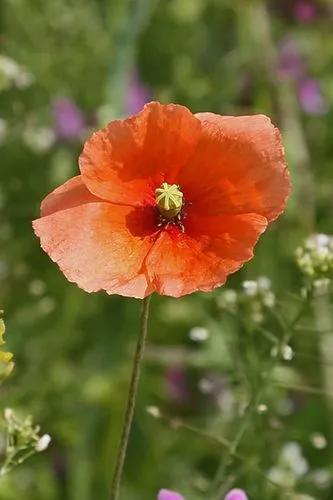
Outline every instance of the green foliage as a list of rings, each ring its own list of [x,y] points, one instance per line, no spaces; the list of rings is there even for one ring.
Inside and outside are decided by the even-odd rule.
[[[121,424],[139,312],[138,301],[97,294],[86,294],[68,282],[41,251],[31,229],[31,221],[38,216],[40,201],[51,189],[78,172],[77,160],[84,138],[96,127],[132,111],[127,101],[133,94],[133,77],[135,73],[156,100],[186,104],[192,110],[231,114],[267,113],[282,130],[293,181],[293,195],[285,215],[272,226],[257,247],[254,260],[229,280],[227,286],[211,294],[197,294],[177,300],[154,296],[148,346],[121,497],[127,500],[155,499],[160,487],[181,491],[188,500],[219,499],[234,485],[245,489],[252,500],[324,498],[333,497],[332,420],[333,403],[332,293],[330,281],[319,294],[310,275],[304,276],[294,253],[311,233],[332,233],[333,77],[332,9],[329,2],[315,2],[317,14],[309,23],[301,23],[292,12],[296,1],[166,0],[4,0],[1,6],[0,44],[0,304],[6,311],[9,350],[15,354],[15,370],[1,387],[2,408],[11,407],[21,415],[31,414],[52,437],[51,447],[0,479],[0,500],[86,500],[107,498]],[[81,134],[60,138],[55,126],[55,101],[65,97],[74,101],[85,118]],[[290,38],[305,66],[301,78],[280,71],[281,43]],[[320,83],[325,105],[321,112],[311,112],[301,100],[300,87],[306,77]],[[195,327],[205,328],[203,339],[192,331]],[[146,407],[158,408],[154,419]],[[320,279],[331,278],[320,269]]]

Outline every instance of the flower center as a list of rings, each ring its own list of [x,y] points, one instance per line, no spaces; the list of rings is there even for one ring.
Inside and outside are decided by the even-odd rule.
[[[176,217],[181,212],[184,200],[183,199],[183,194],[180,189],[179,185],[175,184],[169,184],[165,181],[160,187],[155,190],[155,197],[157,206],[160,213],[165,219],[172,219]]]

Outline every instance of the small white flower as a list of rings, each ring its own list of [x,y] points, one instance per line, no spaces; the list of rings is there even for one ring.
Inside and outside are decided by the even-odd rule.
[[[293,359],[294,355],[294,353],[290,345],[284,345],[281,350],[282,355],[283,359],[287,361],[291,361]]]
[[[199,382],[198,386],[201,393],[202,392],[204,394],[211,394],[214,392],[215,386],[214,381],[208,378],[202,378]]]
[[[197,342],[202,342],[208,339],[209,335],[209,331],[204,327],[197,326],[197,327],[192,328],[189,333],[189,338],[194,341]]]
[[[51,436],[48,434],[44,434],[37,442],[35,446],[36,451],[41,452],[47,449],[51,441]]]
[[[148,414],[155,418],[159,418],[161,416],[159,408],[156,406],[149,406],[145,408]]]
[[[318,449],[322,449],[326,448],[327,444],[327,441],[324,435],[318,432],[314,432],[316,433],[311,434],[310,438],[310,442],[311,442],[314,448]]]
[[[266,291],[270,290],[271,286],[271,281],[268,277],[264,276],[260,276],[257,281],[258,282],[258,286],[261,292],[262,291]]]
[[[308,472],[309,468],[308,464],[305,458],[304,457],[300,457],[299,460],[294,463],[293,470],[297,477],[298,476],[302,476]]]
[[[329,245],[331,238],[329,235],[321,233],[320,233],[313,236],[313,241],[318,249],[325,247],[326,247]]]
[[[232,289],[226,289],[221,292],[221,293],[217,299],[217,301],[218,305],[222,308],[234,308],[237,304],[238,296],[236,291]]]
[[[13,418],[14,414],[13,410],[10,408],[5,408],[4,413],[4,417],[6,421],[10,421]]]
[[[284,465],[298,477],[303,476],[308,470],[308,464],[306,460],[302,454],[302,449],[298,443],[294,442],[289,442],[282,447],[281,454],[281,460]]]
[[[267,412],[268,408],[266,404],[262,403],[258,405],[257,408],[258,413],[262,414],[263,413]]]
[[[45,290],[46,286],[45,282],[41,280],[37,279],[33,280],[29,283],[29,293],[32,295],[39,296],[43,294]]]
[[[332,481],[332,476],[331,472],[327,469],[322,468],[324,469],[317,469],[312,472],[311,477],[312,481],[320,488],[326,488]]]
[[[252,280],[247,280],[242,283],[242,286],[246,295],[251,296],[255,296],[258,292],[258,284],[256,281]]]
[[[330,255],[330,250],[328,246],[324,246],[326,247],[319,247],[316,254],[318,259],[323,260]]]
[[[17,78],[17,77],[20,73],[20,66],[12,59],[6,56],[0,55],[0,72],[8,78],[13,80]]]
[[[299,444],[293,441],[287,443],[282,447],[281,452],[281,456],[283,460],[289,461],[291,462],[298,459],[302,454],[302,449]]]

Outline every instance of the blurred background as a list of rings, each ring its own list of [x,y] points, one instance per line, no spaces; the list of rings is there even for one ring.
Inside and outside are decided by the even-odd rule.
[[[234,115],[266,113],[282,130],[293,181],[293,195],[284,216],[270,228],[257,246],[254,260],[212,294],[197,294],[179,299],[153,296],[149,340],[122,490],[123,500],[154,500],[160,487],[178,490],[189,500],[221,499],[232,486],[244,487],[251,499],[333,499],[333,448],[329,445],[332,431],[333,358],[330,331],[332,324],[332,304],[329,293],[314,294],[295,257],[295,251],[311,233],[333,233],[333,2],[327,0],[1,0],[0,11],[0,307],[5,311],[7,349],[14,353],[15,369],[1,386],[1,409],[12,408],[22,417],[29,415],[53,438],[49,448],[0,478],[0,500],[103,500],[107,498],[121,423],[141,302],[103,294],[87,294],[68,282],[41,250],[31,228],[31,221],[38,217],[40,200],[51,190],[78,172],[77,159],[85,139],[95,130],[113,119],[136,113],[150,99],[184,104],[194,112],[205,111]],[[232,443],[232,451],[218,440],[224,438]],[[0,454],[5,455],[4,435],[0,440]]]

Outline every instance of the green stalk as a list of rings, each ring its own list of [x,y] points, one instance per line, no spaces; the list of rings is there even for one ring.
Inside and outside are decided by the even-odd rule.
[[[133,361],[133,366],[128,395],[126,410],[123,423],[123,427],[113,477],[111,489],[110,500],[118,500],[126,455],[131,428],[133,419],[138,388],[139,383],[141,366],[144,353],[147,331],[149,312],[150,297],[146,297],[143,301],[142,308],[139,333]]]

